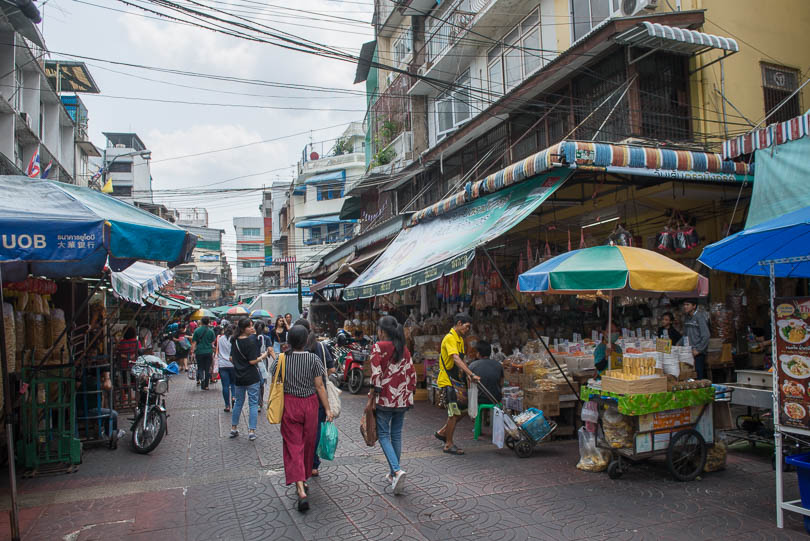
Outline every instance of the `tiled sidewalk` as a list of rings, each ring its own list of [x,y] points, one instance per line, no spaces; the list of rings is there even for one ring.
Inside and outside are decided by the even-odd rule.
[[[136,455],[124,444],[117,450],[94,449],[85,453],[84,463],[75,474],[22,480],[20,484],[23,530],[25,540],[148,539],[152,540],[255,539],[483,540],[668,539],[806,539],[801,519],[789,513],[785,530],[775,528],[774,476],[769,459],[743,450],[730,453],[728,469],[689,483],[672,482],[662,465],[654,462],[636,467],[619,480],[577,470],[578,449],[576,441],[553,442],[539,447],[530,459],[519,459],[510,451],[471,440],[471,423],[462,422],[459,441],[469,454],[459,457],[442,454],[440,444],[431,434],[442,424],[442,411],[421,402],[406,418],[402,467],[408,472],[405,493],[395,497],[383,479],[387,469],[379,447],[367,448],[359,434],[359,420],[365,397],[343,394],[343,412],[337,423],[341,435],[335,462],[325,462],[319,479],[311,481],[311,511],[302,516],[294,510],[294,490],[284,486],[280,434],[260,417],[258,441],[227,438],[231,415],[224,413],[219,386],[202,393],[185,377],[175,377],[169,397],[169,433],[152,455]],[[0,540],[9,536],[6,513],[0,519]],[[8,491],[4,478],[2,507],[8,508]],[[793,474],[788,474],[789,490],[796,492]]]

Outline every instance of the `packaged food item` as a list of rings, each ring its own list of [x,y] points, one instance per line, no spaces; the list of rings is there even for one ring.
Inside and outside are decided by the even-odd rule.
[[[51,314],[50,322],[51,344],[55,344],[53,358],[57,359],[63,362],[67,362],[66,336],[61,336],[66,326],[64,310],[58,309],[54,309]]]
[[[578,432],[580,459],[576,467],[582,471],[599,472],[606,470],[611,457],[610,451],[603,449],[597,447],[595,434],[587,431],[585,427],[581,427]]]
[[[23,351],[26,347],[25,342],[26,338],[25,333],[25,319],[23,313],[18,310],[14,312],[15,332],[15,342],[16,350],[18,353]],[[20,358],[20,365],[22,362],[22,358]]]
[[[16,336],[14,312],[12,305],[8,303],[3,303],[2,308],[5,333],[6,359],[7,358],[9,372],[14,372],[16,367]]]
[[[613,448],[629,448],[633,446],[633,436],[634,428],[631,418],[620,414],[616,406],[611,406],[605,410],[602,419],[606,442]]]

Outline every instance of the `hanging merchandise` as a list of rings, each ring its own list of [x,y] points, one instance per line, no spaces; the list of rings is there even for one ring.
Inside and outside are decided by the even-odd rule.
[[[584,228],[581,228],[581,233],[580,244],[579,249],[583,249],[587,247],[585,240],[584,233]]]
[[[568,247],[567,251],[572,251],[572,246],[570,229],[569,227],[568,232]]]
[[[633,241],[632,234],[625,229],[620,223],[614,229],[612,233],[609,235],[607,244],[619,246],[633,246]]]

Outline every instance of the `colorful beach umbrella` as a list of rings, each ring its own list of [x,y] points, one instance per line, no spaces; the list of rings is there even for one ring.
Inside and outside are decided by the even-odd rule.
[[[708,279],[689,268],[662,254],[641,248],[607,245],[574,250],[552,258],[520,275],[518,281],[518,288],[521,292],[532,293],[571,294],[600,291],[622,296],[645,296],[665,293],[670,296],[695,297],[708,295]]]
[[[254,310],[250,315],[251,318],[270,318],[274,317],[273,314],[272,314],[265,310],[260,309],[258,310]]]
[[[234,306],[230,308],[229,308],[226,313],[228,315],[248,315],[248,312],[244,307],[240,306]]]
[[[189,318],[191,320],[199,320],[203,317],[217,317],[214,313],[207,309],[199,309],[190,315]]]

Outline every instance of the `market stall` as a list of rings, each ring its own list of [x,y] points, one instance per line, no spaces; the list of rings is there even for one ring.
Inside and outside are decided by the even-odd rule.
[[[45,328],[45,319],[31,318],[33,354],[17,359],[16,312],[29,305],[19,298],[12,307],[5,302],[6,288],[0,288],[0,302],[4,316],[0,326],[0,366],[2,370],[4,407],[12,506],[11,519],[12,537],[20,537],[16,495],[15,438],[38,464],[76,464],[75,423],[74,415],[76,368],[74,364],[76,348],[88,346],[100,327],[94,327],[99,321],[88,308],[93,295],[101,289],[105,265],[116,271],[123,270],[139,259],[166,261],[172,266],[186,261],[197,240],[184,230],[153,215],[93,190],[53,181],[17,176],[0,176],[0,227],[5,238],[0,253],[0,281],[2,285],[25,282],[34,277],[61,279],[72,277],[94,278],[93,287],[79,300],[73,287],[66,288],[72,311],[69,317],[65,317],[64,327],[54,338],[54,312],[58,307],[38,302],[41,317],[51,312],[50,337]],[[9,369],[12,365],[27,379],[11,394]],[[21,423],[22,433],[15,435],[12,428],[16,414],[27,415],[31,422]],[[15,345],[9,349],[9,326],[14,319]],[[96,350],[102,355],[110,355],[102,340],[95,343]],[[10,397],[21,395],[19,414]],[[53,392],[57,400],[50,400]]]

